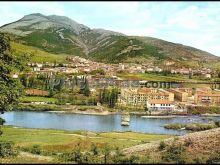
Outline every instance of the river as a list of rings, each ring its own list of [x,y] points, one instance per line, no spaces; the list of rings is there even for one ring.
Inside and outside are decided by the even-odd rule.
[[[164,128],[163,125],[171,123],[184,123],[201,122],[205,122],[205,123],[209,122],[211,118],[213,119],[220,120],[220,117],[205,117],[195,116],[179,117],[159,119],[160,118],[144,118],[139,115],[131,115],[130,120],[130,126],[121,126],[121,114],[107,115],[93,115],[62,113],[46,112],[14,111],[10,112],[6,112],[0,116],[6,120],[5,125],[11,125],[19,127],[28,128],[47,128],[63,130],[83,130],[100,132],[119,131],[128,131],[148,133],[165,134],[169,134],[182,135],[188,132],[185,130],[169,130]]]

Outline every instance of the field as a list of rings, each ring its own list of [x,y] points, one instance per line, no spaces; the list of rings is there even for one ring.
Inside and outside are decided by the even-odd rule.
[[[106,152],[106,147],[109,149],[108,162],[117,162],[122,164],[126,162],[130,164],[135,163],[135,157],[138,156],[137,162],[142,163],[171,163],[177,164],[181,163],[186,164],[191,163],[195,164],[220,163],[220,154],[219,149],[220,145],[219,140],[219,134],[220,128],[211,129],[211,130],[192,133],[177,137],[170,135],[148,134],[129,132],[103,132],[99,133],[95,132],[77,131],[66,131],[47,129],[32,129],[18,128],[10,126],[3,126],[3,135],[0,140],[2,141],[8,140],[14,142],[16,148],[18,152],[18,155],[13,157],[1,158],[0,163],[76,163],[80,163],[79,159],[76,161],[68,159],[80,152],[88,156],[86,160],[82,155],[80,157],[88,163],[102,162]],[[93,154],[98,151],[98,156]],[[118,151],[116,147],[119,147],[119,153]],[[92,148],[96,145],[96,149]]]
[[[104,132],[100,133],[80,131],[67,131],[48,129],[31,129],[19,128],[15,128],[11,126],[3,126],[3,132],[2,140],[7,140],[15,142],[16,146],[30,146],[34,144],[38,144],[46,150],[52,150],[50,149],[59,150],[68,150],[74,147],[74,145],[81,140],[85,145],[84,148],[89,147],[85,144],[94,143],[97,143],[101,145],[104,144],[108,144],[112,146],[118,146],[119,148],[123,148],[142,143],[171,137],[173,135],[161,135],[149,134],[130,132],[123,132],[125,133],[117,132]]]
[[[187,75],[169,75],[165,76],[161,74],[151,73],[139,73],[135,74],[125,73],[119,73],[117,76],[123,79],[134,80],[142,80],[159,81],[199,81],[197,80],[202,81],[195,77],[192,78],[194,79],[189,79]]]
[[[17,128],[10,126],[4,126],[2,130],[3,130],[3,135],[0,139],[14,142],[15,145],[18,150],[22,151],[26,148],[30,148],[34,145],[39,145],[43,152],[42,152],[41,156],[46,156],[50,155],[50,156],[55,158],[54,153],[69,152],[73,150],[79,143],[82,150],[85,151],[89,150],[94,143],[99,149],[101,149],[106,146],[109,146],[111,150],[117,147],[120,149],[126,148],[135,145],[144,143],[148,143],[152,141],[165,139],[174,136],[170,135],[165,135],[147,134],[131,132],[100,132],[102,133],[79,131],[66,131],[47,129],[33,129]],[[19,163],[33,161],[38,162],[42,162],[42,161],[28,157],[23,157],[23,160],[18,156],[13,158],[0,160],[0,162],[6,162],[6,161]],[[55,162],[59,160],[55,160]]]
[[[45,97],[31,96],[25,96],[19,99],[21,100],[19,101],[27,103],[34,102],[47,102],[54,103],[58,100],[54,98]]]

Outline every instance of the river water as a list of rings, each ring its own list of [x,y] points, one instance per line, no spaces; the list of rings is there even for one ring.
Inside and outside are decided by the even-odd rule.
[[[0,116],[6,120],[5,125],[11,125],[19,127],[28,128],[48,128],[64,130],[83,130],[100,132],[119,131],[128,131],[148,133],[166,134],[170,134],[181,135],[188,133],[186,130],[169,130],[164,128],[163,125],[171,123],[186,123],[201,122],[206,123],[211,120],[209,119],[220,120],[220,117],[205,117],[195,116],[179,117],[159,119],[160,118],[144,118],[139,115],[131,115],[130,120],[130,126],[121,126],[121,114],[107,115],[92,115],[63,113],[45,112],[15,111],[10,112],[6,112]]]

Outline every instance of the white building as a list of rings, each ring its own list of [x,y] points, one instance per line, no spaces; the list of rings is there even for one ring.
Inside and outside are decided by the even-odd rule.
[[[173,101],[165,100],[150,100],[148,101],[147,102],[147,106],[148,110],[173,110],[174,108],[174,103]]]
[[[42,69],[39,67],[33,67],[33,71],[40,71]]]
[[[17,79],[18,78],[18,74],[13,74],[12,77],[13,78]]]

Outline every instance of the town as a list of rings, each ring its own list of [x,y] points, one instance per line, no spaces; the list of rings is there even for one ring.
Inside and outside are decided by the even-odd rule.
[[[96,97],[96,104],[100,104],[98,97],[101,89],[110,87],[118,89],[116,105],[121,108],[128,107],[135,109],[144,109],[151,113],[177,112],[187,112],[187,106],[216,106],[220,105],[220,83],[208,83],[212,76],[216,75],[216,71],[206,68],[195,70],[189,68],[173,69],[169,70],[169,74],[187,75],[190,80],[194,80],[190,76],[198,74],[205,80],[201,86],[194,82],[198,87],[187,87],[183,85],[183,81],[160,81],[138,80],[137,79],[131,80],[123,79],[117,76],[117,73],[160,73],[164,72],[164,68],[152,65],[152,64],[147,65],[139,64],[125,64],[121,63],[117,64],[108,64],[96,62],[82,58],[78,56],[68,58],[69,64],[43,63],[28,63],[32,70],[26,74],[26,80],[27,79],[36,74],[38,78],[42,75],[46,76],[47,82],[54,83],[51,87],[45,89],[53,89],[55,84],[62,84],[64,87],[73,89],[73,86],[78,84],[82,89],[85,79],[88,83],[91,96]],[[31,87],[27,85],[26,94],[30,96],[49,96],[49,91],[44,89],[46,88],[38,85],[43,83],[41,83]],[[18,78],[19,74],[14,74],[13,77]],[[49,103],[44,101],[40,104],[47,104]],[[40,103],[36,101],[31,103],[35,104]],[[60,73],[66,76],[58,76]],[[166,65],[172,64],[171,62]]]
[[[151,62],[146,64],[146,63],[142,64],[130,63],[108,64],[104,63],[96,62],[77,56],[73,56],[75,57],[67,57],[67,59],[68,63],[63,63],[59,64],[55,62],[53,63],[46,62],[44,63],[29,63],[28,65],[32,67],[33,67],[33,71],[47,72],[51,72],[56,73],[56,72],[71,73],[90,73],[98,70],[100,71],[101,69],[101,74],[106,74],[106,76],[116,77],[117,72],[137,73],[158,72],[158,73],[163,72],[174,74],[180,74],[192,76],[193,75],[199,75],[204,78],[209,79],[217,74],[217,71],[209,68],[196,69],[181,67],[179,68],[171,66],[176,62],[170,61],[165,61],[163,67],[160,67],[156,65]]]

